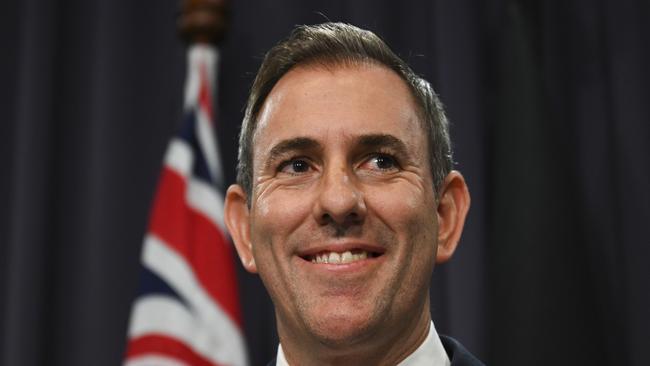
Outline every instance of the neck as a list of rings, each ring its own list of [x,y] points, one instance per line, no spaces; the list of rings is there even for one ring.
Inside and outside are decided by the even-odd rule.
[[[388,324],[384,327],[364,336],[363,339],[354,339],[337,342],[325,341],[321,339],[310,338],[303,335],[285,331],[285,328],[278,324],[278,330],[283,350],[289,365],[306,365],[310,364],[327,365],[357,365],[361,364],[384,365],[396,365],[416,350],[424,341],[428,334],[431,321],[429,309],[428,295],[419,315],[411,318],[406,322],[399,324]]]

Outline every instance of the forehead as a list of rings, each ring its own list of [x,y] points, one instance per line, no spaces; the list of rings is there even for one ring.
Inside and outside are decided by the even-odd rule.
[[[316,66],[302,66],[292,69],[279,80],[267,97],[259,113],[257,127],[253,137],[254,157],[259,158],[259,154],[269,149],[279,141],[299,137],[308,137],[324,143],[346,140],[362,134],[391,134],[416,148],[422,148],[425,136],[413,97],[406,83],[393,71],[383,66],[372,64],[362,64],[330,67]]]

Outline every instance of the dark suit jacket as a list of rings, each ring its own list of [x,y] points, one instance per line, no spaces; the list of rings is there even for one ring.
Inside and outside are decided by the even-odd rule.
[[[440,338],[447,354],[451,362],[451,366],[484,366],[484,364],[476,358],[468,351],[456,340],[448,336],[440,335]],[[275,358],[266,366],[276,366],[276,360]]]
[[[475,357],[456,340],[450,336],[440,335],[440,338],[447,354],[451,362],[451,366],[485,366],[482,362]]]

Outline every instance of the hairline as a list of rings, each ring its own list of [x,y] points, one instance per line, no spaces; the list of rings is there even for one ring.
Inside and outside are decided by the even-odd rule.
[[[429,128],[424,107],[419,104],[412,87],[404,77],[387,65],[377,60],[370,58],[342,60],[328,57],[310,60],[298,63],[287,69],[276,81],[262,100],[261,97],[259,107],[248,123],[253,123],[250,130],[251,154],[251,172],[253,172],[252,159],[259,123],[259,119],[270,95],[283,78],[292,72],[300,69],[316,71],[322,70],[327,72],[334,73],[340,70],[352,70],[375,66],[391,72],[399,78],[408,91],[410,101],[415,110],[419,125],[423,132],[428,133]],[[433,176],[433,166],[428,167]],[[428,138],[426,140],[428,146],[430,142]],[[431,165],[430,161],[427,165]]]

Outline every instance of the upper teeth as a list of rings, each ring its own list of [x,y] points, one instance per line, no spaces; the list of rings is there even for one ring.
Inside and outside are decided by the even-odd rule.
[[[336,252],[322,253],[316,255],[311,259],[312,263],[338,264],[343,264],[368,258],[368,253],[365,251],[361,251],[353,253],[350,251],[346,251],[341,253]]]

